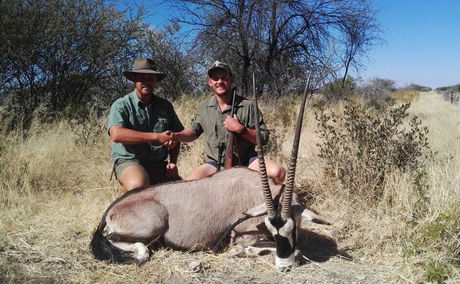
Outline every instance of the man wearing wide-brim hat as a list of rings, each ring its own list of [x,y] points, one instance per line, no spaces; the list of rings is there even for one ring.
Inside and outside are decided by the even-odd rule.
[[[108,132],[112,141],[112,159],[114,163],[114,172],[117,179],[126,191],[156,183],[178,179],[178,172],[176,164],[179,152],[180,144],[172,141],[173,133],[183,130],[183,126],[176,114],[170,102],[155,95],[153,91],[159,82],[165,78],[166,74],[158,71],[153,60],[144,58],[135,59],[133,69],[123,73],[126,78],[134,83],[134,91],[116,100],[111,107],[108,122]]]
[[[227,137],[227,133],[230,132],[236,137],[238,152],[238,157],[234,160],[234,164],[245,166],[255,170],[259,170],[259,165],[255,148],[256,141],[255,120],[255,111],[260,112],[251,101],[232,92],[234,81],[234,75],[229,65],[216,60],[208,70],[208,86],[213,90],[213,96],[204,101],[199,105],[190,127],[174,135],[174,139],[180,142],[190,142],[195,140],[204,132],[206,140],[205,149],[206,159],[205,163],[193,170],[185,179],[197,179],[211,175],[220,169],[224,163],[225,153],[222,152],[226,149]],[[267,174],[275,181],[281,183],[284,181],[286,172],[283,167],[271,160],[266,160]],[[268,142],[269,133],[261,114],[259,121],[260,125],[262,145]],[[233,100],[234,102],[234,115],[230,116]]]

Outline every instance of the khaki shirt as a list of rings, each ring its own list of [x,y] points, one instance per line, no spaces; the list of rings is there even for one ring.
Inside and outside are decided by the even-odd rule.
[[[171,103],[164,99],[157,96],[153,96],[152,103],[148,106],[143,103],[134,91],[118,99],[112,104],[108,120],[108,131],[113,126],[120,126],[130,129],[143,132],[152,132],[159,133],[168,130],[175,132],[183,131],[184,127],[177,116]],[[114,162],[120,159],[137,159],[144,163],[161,162],[167,158],[168,153],[168,149],[161,144],[152,142],[130,145],[112,142],[112,159]]]
[[[227,139],[227,132],[223,123],[225,119],[231,113],[231,105],[221,113],[214,95],[200,104],[194,117],[191,124],[191,128],[198,137],[204,132],[206,136],[205,153],[208,159],[217,162],[219,155],[219,148],[225,150],[225,146]],[[238,95],[235,99],[235,111],[241,124],[248,128],[255,129],[255,105],[250,101]],[[254,145],[242,138],[238,140],[239,153],[242,164],[247,163],[250,157],[257,156]],[[262,115],[259,109],[259,117],[261,133],[261,141],[264,146],[268,141],[269,133],[263,120]],[[225,153],[222,153],[220,162],[223,163],[225,158]]]

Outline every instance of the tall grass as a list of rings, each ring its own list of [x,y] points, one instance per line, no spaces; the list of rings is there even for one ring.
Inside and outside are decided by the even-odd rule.
[[[29,130],[0,131],[0,281],[79,282],[163,281],[169,279],[188,282],[250,281],[261,282],[332,281],[327,271],[335,271],[344,282],[356,281],[365,271],[384,270],[377,276],[382,281],[439,282],[460,280],[459,261],[460,173],[460,110],[433,93],[419,93],[408,110],[410,115],[417,115],[429,129],[428,138],[433,155],[412,171],[394,170],[386,171],[379,198],[371,202],[357,195],[351,195],[349,184],[327,177],[325,160],[320,157],[320,145],[325,139],[319,135],[320,126],[314,115],[321,101],[317,95],[309,101],[301,140],[296,181],[297,190],[305,202],[334,225],[328,227],[307,225],[312,232],[305,242],[318,245],[311,236],[318,235],[332,241],[327,244],[336,243],[339,257],[326,257],[329,261],[299,266],[292,273],[280,274],[273,269],[271,255],[255,259],[230,259],[223,254],[196,253],[192,254],[161,249],[153,255],[151,262],[143,266],[109,264],[95,261],[87,248],[91,234],[107,205],[123,192],[115,180],[111,180],[110,142],[106,130],[106,114],[100,117],[94,114],[87,121],[79,122],[64,120],[46,123],[37,118]],[[286,166],[290,154],[294,130],[293,126],[300,99],[290,100],[281,97],[280,101],[266,100],[261,107],[267,124],[271,131],[271,140],[267,148],[268,157]],[[203,140],[183,145],[179,161],[179,171],[183,176],[203,161]],[[182,97],[173,104],[184,125],[188,127],[200,98]],[[203,264],[203,271],[197,274],[188,270],[188,263],[197,260]],[[339,102],[322,111],[343,112],[347,106]],[[372,273],[366,273],[367,280],[375,279]]]

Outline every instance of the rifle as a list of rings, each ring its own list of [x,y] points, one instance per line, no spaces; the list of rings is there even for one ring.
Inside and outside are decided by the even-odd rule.
[[[225,152],[225,160],[224,167],[225,169],[230,168],[233,166],[234,146],[236,146],[235,139],[236,138],[232,132],[228,131],[227,136],[227,140]],[[236,89],[237,88],[234,88],[232,93],[233,97],[232,98],[231,112],[230,114],[232,118],[236,110],[235,109]],[[236,155],[239,160],[238,154],[237,152]]]

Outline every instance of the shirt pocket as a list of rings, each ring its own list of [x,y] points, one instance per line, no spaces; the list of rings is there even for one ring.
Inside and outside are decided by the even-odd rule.
[[[169,122],[167,118],[160,118],[162,117],[158,118],[153,128],[153,132],[159,133],[164,131],[169,130]]]

